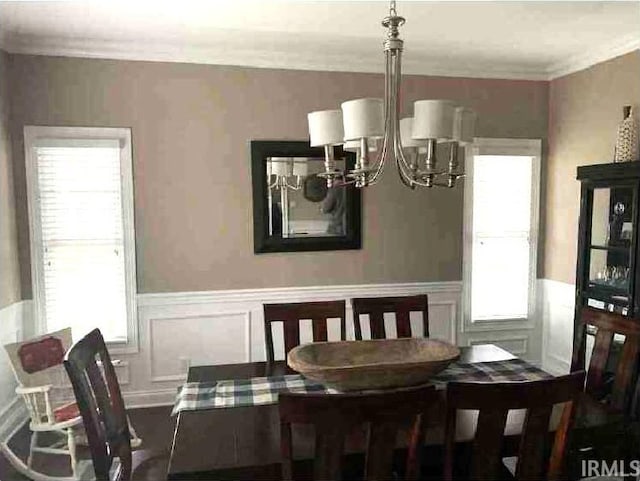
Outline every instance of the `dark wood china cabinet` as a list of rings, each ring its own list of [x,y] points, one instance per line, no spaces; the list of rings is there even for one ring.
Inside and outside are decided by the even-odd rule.
[[[582,307],[588,306],[633,317],[640,317],[640,270],[638,266],[638,256],[640,248],[637,229],[640,209],[640,162],[601,164],[577,167],[577,178],[581,183],[581,193],[577,257],[574,341],[572,369],[583,368],[585,355],[585,336],[593,333],[590,327],[584,328],[579,321]]]

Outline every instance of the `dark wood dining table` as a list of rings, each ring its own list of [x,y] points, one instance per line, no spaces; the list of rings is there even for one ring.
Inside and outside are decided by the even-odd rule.
[[[277,479],[280,473],[279,417],[277,404],[180,412],[177,416],[168,470],[168,479]],[[287,368],[283,360],[270,366],[264,362],[224,365],[194,366],[189,369],[187,382],[210,382],[229,379],[248,379],[254,377],[283,374]],[[502,361],[516,358],[512,354],[497,346],[486,344],[461,348],[461,362],[470,363]]]

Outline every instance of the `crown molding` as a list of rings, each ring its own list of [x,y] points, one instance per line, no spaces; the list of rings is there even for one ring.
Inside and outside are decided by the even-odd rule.
[[[620,38],[597,49],[591,49],[570,58],[565,61],[551,65],[547,70],[548,80],[552,80],[564,76],[586,69],[600,63],[631,52],[640,49],[640,34]]]
[[[295,70],[378,73],[383,73],[383,59],[381,55],[363,55],[359,53],[311,52],[245,49],[222,45],[201,46],[150,42],[141,46],[141,42],[34,36],[11,35],[6,37],[0,47],[13,54],[20,54],[121,60],[207,64]],[[512,63],[500,63],[468,59],[464,62],[411,55],[403,59],[403,74],[417,75],[534,80],[546,80],[546,74],[543,69]]]
[[[15,54],[139,61],[185,63],[297,70],[372,73],[383,73],[383,64],[381,55],[364,55],[360,53],[308,52],[261,49],[239,49],[229,45],[181,45],[177,43],[147,42],[125,41],[17,35],[0,32],[0,49]],[[413,55],[403,58],[403,73],[409,75],[547,81],[573,73],[640,48],[640,36],[621,38],[597,50],[592,50],[546,67],[541,65],[469,59],[464,61]]]

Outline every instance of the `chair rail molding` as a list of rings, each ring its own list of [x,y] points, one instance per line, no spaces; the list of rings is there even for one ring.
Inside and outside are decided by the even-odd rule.
[[[153,307],[171,305],[239,301],[252,302],[276,302],[281,301],[296,302],[299,298],[301,302],[313,300],[347,299],[360,296],[378,296],[409,295],[425,293],[430,294],[443,293],[456,294],[461,292],[462,286],[462,281],[444,281],[442,282],[424,282],[326,286],[283,287],[273,288],[243,289],[185,292],[143,293],[137,295],[138,307]]]

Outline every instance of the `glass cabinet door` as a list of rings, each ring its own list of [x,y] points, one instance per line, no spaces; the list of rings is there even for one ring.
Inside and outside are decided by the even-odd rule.
[[[586,255],[587,259],[587,305],[626,313],[631,297],[631,277],[633,257],[632,246],[634,227],[634,204],[635,186],[622,185],[609,187],[594,188],[592,194],[592,207],[590,232]]]

